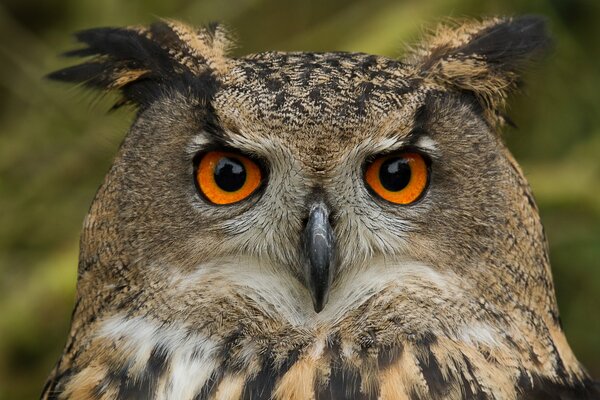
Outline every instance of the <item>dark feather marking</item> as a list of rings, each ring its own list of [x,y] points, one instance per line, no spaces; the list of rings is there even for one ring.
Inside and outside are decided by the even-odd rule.
[[[122,311],[126,310],[129,311],[127,317],[132,317],[131,312],[132,314],[131,305],[136,304],[138,300],[145,294],[141,291],[136,291],[132,293],[130,292],[125,292],[125,294],[115,305],[115,310]]]
[[[402,344],[398,343],[399,344],[387,346],[383,346],[378,349],[377,360],[378,369],[382,370],[387,368],[398,360],[402,353],[404,349]]]
[[[284,105],[286,98],[286,92],[282,91],[277,94],[275,99],[276,99],[274,103],[277,108],[282,108],[283,104]]]
[[[279,375],[284,375],[298,360],[299,359],[302,348],[303,347],[297,347],[290,352],[286,358],[282,363],[279,369],[283,372]]]
[[[182,54],[185,58],[191,59],[193,56],[189,51],[187,44],[183,43],[179,37],[168,24],[162,23],[154,23],[150,25],[149,30],[152,35],[154,39],[160,42],[160,46],[165,49],[175,49]]]
[[[414,141],[418,140],[419,135],[427,131],[426,127],[428,122],[431,118],[435,100],[442,94],[438,92],[431,92],[426,95],[422,105],[418,107],[415,113],[413,126],[408,136],[409,140]]]
[[[415,343],[418,347],[420,346],[428,348],[432,345],[437,343],[437,337],[431,332],[427,331],[423,333],[416,339]]]
[[[348,365],[344,365],[340,357],[341,349],[340,339],[336,336],[328,342],[327,351],[330,357],[330,372],[329,379],[323,384],[320,382],[315,382],[316,387],[315,392],[316,400],[328,400],[351,399],[364,400],[371,399],[365,393],[360,392],[361,384],[361,377],[359,371]]]
[[[104,378],[94,389],[94,391],[98,397],[102,396],[108,388],[114,385],[118,387],[118,393],[116,398],[119,400],[134,400],[142,398],[152,398],[159,379],[165,372],[167,368],[168,358],[168,351],[163,346],[157,345],[152,350],[145,369],[140,376],[132,376],[128,365],[111,370]]]
[[[128,370],[125,367],[124,369],[118,370],[114,376],[114,381],[119,381],[119,389],[117,397],[118,400],[134,400],[142,398],[151,398],[153,393],[155,381],[151,380],[150,376],[145,374],[136,379],[128,374]]]
[[[451,383],[445,379],[442,373],[438,362],[431,350],[429,346],[423,346],[421,351],[417,352],[417,360],[420,366],[423,376],[426,381],[430,393],[434,398],[443,397],[448,391]]]
[[[278,379],[285,374],[298,359],[301,349],[302,348],[298,347],[290,352],[283,361],[275,361],[272,356],[272,349],[267,349],[264,353],[265,355],[260,362],[262,369],[255,375],[250,378],[245,384],[242,397],[244,399],[258,399],[269,398],[272,394]],[[216,386],[216,383],[221,381],[225,372],[232,374],[243,372],[246,367],[244,363],[236,357],[232,357],[232,352],[234,348],[238,346],[240,341],[244,335],[243,327],[239,326],[236,330],[232,331],[224,340],[220,353],[222,359],[225,360],[221,373],[215,377],[215,382],[211,388],[207,388],[205,397],[198,397],[198,400],[208,398]]]
[[[567,381],[568,380],[568,376],[567,374],[565,365],[555,344],[554,341],[550,340],[549,342],[551,349],[552,354],[555,356],[556,362],[555,372],[558,376],[559,380],[563,381]]]
[[[533,391],[533,384],[532,380],[527,372],[523,369],[519,369],[519,376],[517,380],[516,385],[520,390],[521,391],[526,393],[531,391],[532,389]]]
[[[244,387],[244,390],[241,398],[245,400],[249,400],[266,399],[270,398],[274,390],[276,380],[279,375],[276,367],[269,363],[270,364],[264,364],[262,368],[258,373],[247,381]]]
[[[359,91],[360,89],[360,94],[356,100],[356,107],[358,115],[364,115],[366,112],[366,106],[372,92],[374,88],[374,84],[370,82],[363,82],[360,86]]]
[[[421,81],[414,79],[416,80],[412,80],[408,81],[406,86],[402,86],[392,87],[388,89],[396,95],[401,97],[413,91],[419,86],[420,82]]]
[[[347,368],[335,362],[331,367],[331,372],[328,383],[324,386],[320,387],[316,395],[316,400],[334,400],[347,399],[366,400],[370,398],[360,391],[361,384],[360,375],[356,370]]]
[[[126,371],[118,370],[120,371],[112,371],[97,384],[94,389],[94,395],[98,398],[102,398],[110,387],[114,385],[118,388],[117,400],[133,400],[136,398],[136,394],[143,395],[148,395],[148,392],[136,393],[137,387],[132,383],[131,383]]]
[[[68,369],[53,377],[46,382],[42,391],[42,398],[46,395],[46,400],[58,400],[63,392],[64,388],[64,384],[69,380],[69,378],[77,374],[80,371],[73,369]]]
[[[468,106],[474,114],[481,116],[485,113],[485,107],[482,103],[480,99],[476,95],[476,94],[471,91],[465,90],[461,90],[460,93],[460,97],[464,104]],[[484,122],[489,126],[489,120]]]
[[[198,119],[198,126],[208,134],[212,140],[213,140],[219,145],[227,146],[228,136],[220,124],[217,116],[212,104],[208,103],[208,104],[199,106],[195,113]]]
[[[160,376],[164,373],[167,368],[168,358],[168,350],[164,347],[160,345],[156,345],[152,350],[148,361],[146,374],[147,378],[153,386],[157,382]]]
[[[220,25],[218,22],[212,21],[206,25],[206,31],[212,41],[214,41],[217,30]]]
[[[270,398],[274,392],[275,386],[280,378],[287,373],[287,372],[298,359],[301,350],[298,348],[290,352],[283,362],[277,363],[270,357],[265,357],[262,362],[263,367],[260,372],[253,377],[246,383],[242,397],[242,399],[254,400]],[[266,352],[266,354],[271,355],[272,353],[269,348]]]
[[[233,373],[239,372],[243,371],[244,367],[238,359],[232,356],[232,350],[239,345],[239,343],[243,336],[243,327],[239,325],[236,329],[226,336],[221,346],[220,355],[220,359],[225,360],[224,364],[224,368]]]
[[[474,370],[472,365],[468,358],[463,354],[463,361],[466,367],[466,371],[461,371],[459,372],[462,384],[462,389],[464,396],[465,400],[469,399],[480,400],[487,400],[489,397],[482,389],[474,373]],[[468,373],[471,378],[471,383],[464,374]],[[472,383],[473,387],[470,387]]]
[[[412,400],[425,400],[416,390],[414,387],[410,389],[408,394],[408,398]]]

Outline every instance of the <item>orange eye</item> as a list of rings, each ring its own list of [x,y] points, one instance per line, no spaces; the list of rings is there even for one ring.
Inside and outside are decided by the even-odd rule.
[[[406,205],[414,202],[420,197],[427,187],[429,174],[427,164],[423,156],[417,153],[406,152],[387,155],[378,158],[368,165],[365,174],[365,180],[369,187],[380,197],[392,203]]]
[[[261,171],[258,165],[253,161],[247,157],[236,153],[221,151],[210,151],[203,155],[198,166],[196,174],[196,180],[199,188],[202,193],[210,202],[220,205],[232,204],[248,198],[260,185],[262,177]]]

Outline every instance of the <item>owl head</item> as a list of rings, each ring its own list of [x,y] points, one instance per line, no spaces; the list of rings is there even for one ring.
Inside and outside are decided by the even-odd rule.
[[[340,359],[371,340],[383,349],[415,342],[433,348],[445,337],[461,344],[474,366],[495,359],[512,365],[506,382],[527,370],[535,371],[520,383],[532,386],[535,376],[560,376],[574,383],[585,376],[570,350],[560,328],[545,239],[533,196],[521,171],[500,137],[507,96],[519,86],[522,69],[550,46],[544,22],[538,17],[488,19],[440,26],[401,60],[359,53],[268,52],[238,57],[227,56],[232,44],[224,27],[215,24],[198,30],[174,21],[161,21],[146,27],[92,29],[76,35],[85,46],[67,55],[89,58],[85,62],[53,73],[49,77],[121,94],[116,106],[133,105],[138,113],[86,218],[81,243],[77,306],[71,340],[80,342],[120,330],[113,318],[146,318],[198,330],[205,329],[220,338],[233,334],[271,350],[284,345],[304,351],[319,338],[341,345]],[[249,351],[230,347],[226,357],[250,364]]]

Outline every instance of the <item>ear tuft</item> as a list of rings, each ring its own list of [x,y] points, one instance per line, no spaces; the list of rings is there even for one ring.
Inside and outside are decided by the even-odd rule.
[[[442,25],[422,44],[415,49],[409,62],[415,66],[423,78],[446,89],[455,90],[472,93],[480,101],[488,120],[494,124],[500,124],[504,122],[502,114],[508,94],[516,88],[523,68],[531,61],[548,50],[551,42],[547,32],[545,19],[537,16],[525,16],[518,18],[495,18],[482,21],[461,23],[454,26]]]
[[[182,84],[191,88],[198,86],[205,92],[199,94],[208,97],[211,88],[215,88],[219,77],[226,73],[229,67],[227,52],[232,45],[225,30],[221,25],[213,24],[201,29],[195,29],[176,21],[160,21],[147,27],[99,28],[82,31],[75,35],[76,39],[87,46],[64,54],[69,57],[89,57],[89,61],[48,74],[49,79],[82,84],[89,87],[107,90],[119,90],[123,97],[116,105],[129,104],[144,106],[151,102],[166,86]]]

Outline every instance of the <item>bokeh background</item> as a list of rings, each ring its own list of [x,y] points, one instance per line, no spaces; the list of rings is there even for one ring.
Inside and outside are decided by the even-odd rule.
[[[271,0],[129,0],[0,0],[0,399],[37,399],[46,376],[60,353],[65,340],[74,299],[79,232],[81,223],[95,192],[134,114],[130,109],[108,113],[112,99],[43,80],[45,74],[69,63],[56,55],[73,47],[71,32],[90,27],[147,23],[159,17],[179,18],[195,25],[215,20],[227,23],[239,38],[238,54],[266,50],[349,50],[396,56],[402,54],[404,41],[414,42],[425,27],[450,17],[505,15],[536,13],[546,15],[556,40],[555,52],[527,75],[525,91],[512,99],[510,113],[519,129],[507,128],[504,135],[533,186],[549,239],[552,263],[564,329],[575,352],[595,377],[600,377],[600,27],[600,1],[564,0],[387,0],[369,1],[345,0],[293,1]]]

